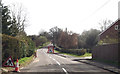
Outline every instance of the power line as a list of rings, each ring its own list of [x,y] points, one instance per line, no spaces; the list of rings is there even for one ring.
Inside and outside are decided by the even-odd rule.
[[[108,0],[103,4],[90,15],[83,20],[83,23],[85,21],[94,15],[105,6],[112,0]]]
[[[100,10],[112,0],[109,0],[107,1],[97,9],[91,14],[91,16],[98,12]]]

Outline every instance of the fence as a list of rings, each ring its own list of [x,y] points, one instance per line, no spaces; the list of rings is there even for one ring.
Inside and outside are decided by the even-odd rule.
[[[108,60],[109,61],[120,62],[120,56],[119,58],[120,54],[120,48],[119,47],[120,43],[116,44],[111,44],[103,45],[95,46],[93,49],[92,54],[92,58],[95,59]],[[118,55],[118,53],[119,53],[119,54]]]

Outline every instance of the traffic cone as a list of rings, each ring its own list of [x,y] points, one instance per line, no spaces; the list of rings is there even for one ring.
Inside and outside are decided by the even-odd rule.
[[[17,58],[17,60],[15,70],[15,72],[20,72],[19,69],[19,63]]]

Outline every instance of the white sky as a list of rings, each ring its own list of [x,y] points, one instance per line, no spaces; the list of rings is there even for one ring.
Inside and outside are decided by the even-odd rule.
[[[49,29],[53,27],[58,26],[58,27],[63,29],[68,28],[69,31],[72,31],[80,34],[81,33],[85,30],[88,30],[92,28],[99,29],[100,27],[100,25],[98,23],[106,19],[114,21],[117,20],[118,16],[118,1],[120,0],[3,0],[3,3],[7,5],[14,3],[21,3],[25,8],[27,10],[29,23],[25,30],[28,35],[32,35],[36,34],[36,35],[42,30],[49,31]]]

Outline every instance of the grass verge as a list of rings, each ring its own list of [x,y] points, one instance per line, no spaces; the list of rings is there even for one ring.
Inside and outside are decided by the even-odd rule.
[[[21,67],[23,67],[29,64],[29,62],[30,64],[34,57],[33,55],[30,57],[26,57],[19,59],[19,63]],[[15,61],[15,63],[16,63],[16,62]]]
[[[79,55],[67,53],[63,53],[59,51],[55,50],[55,52],[67,55],[78,57],[87,57],[92,56],[92,53],[86,53],[83,55]]]

